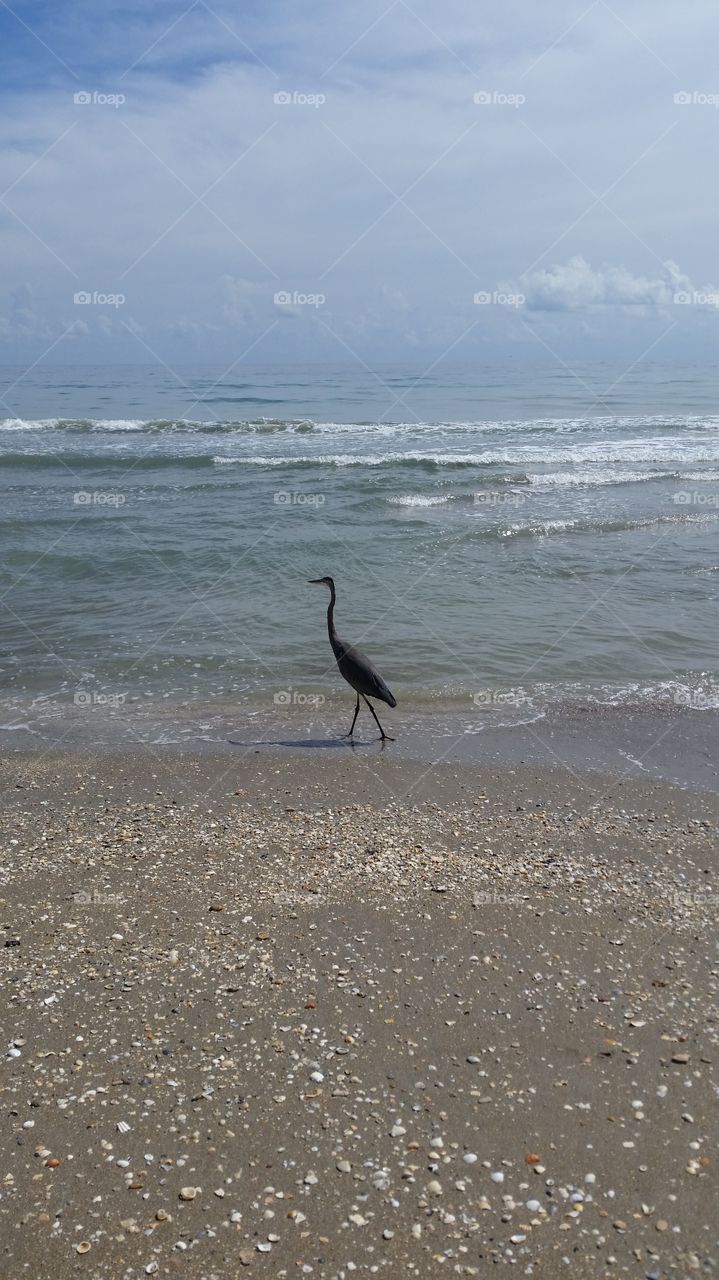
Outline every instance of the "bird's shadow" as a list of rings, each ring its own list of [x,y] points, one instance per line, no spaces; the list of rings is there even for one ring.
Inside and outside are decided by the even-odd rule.
[[[309,749],[348,749],[354,751],[359,748],[379,745],[382,751],[385,747],[385,741],[381,739],[366,740],[332,739],[312,739],[296,738],[298,739],[276,740],[265,739],[254,741],[245,741],[233,739],[227,739],[229,744],[246,748],[268,746]]]

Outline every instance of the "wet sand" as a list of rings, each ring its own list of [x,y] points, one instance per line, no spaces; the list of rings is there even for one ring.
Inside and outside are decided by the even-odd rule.
[[[285,1275],[485,1275],[491,1263],[540,1277],[681,1276],[716,1273],[718,1021],[716,948],[719,801],[660,783],[507,767],[494,770],[397,762],[388,751],[379,757],[318,752],[310,756],[18,755],[3,762],[2,903],[5,1037],[0,1275],[90,1277]]]
[[[617,775],[656,780],[695,790],[719,792],[719,711],[714,707],[693,710],[666,700],[624,705],[603,705],[591,702],[479,703],[457,698],[403,700],[400,712],[382,708],[383,725],[396,738],[391,747],[391,760],[428,766],[438,763],[496,771],[523,766],[534,769]],[[67,702],[36,700],[34,712],[18,708],[6,723],[0,723],[0,755],[52,752],[106,754],[145,751],[159,764],[173,755],[202,754],[225,755],[227,768],[239,767],[245,756],[264,751],[293,761],[314,755],[377,758],[381,753],[368,712],[360,716],[353,745],[344,738],[352,717],[352,703],[344,690],[321,705],[268,705],[268,698],[220,699],[213,703],[128,702],[113,710],[101,705],[68,707]]]

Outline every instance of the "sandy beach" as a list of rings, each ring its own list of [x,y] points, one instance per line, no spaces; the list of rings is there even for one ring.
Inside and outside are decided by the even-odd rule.
[[[2,1276],[101,1277],[279,1275],[485,1275],[491,1263],[528,1275],[679,1277],[714,1273],[719,1259],[714,1222],[717,1123],[716,798],[655,783],[511,767],[489,771],[356,756],[286,760],[265,752],[245,756],[19,755],[2,763],[4,988]]]
[[[717,3],[416,4],[411,0],[313,5],[211,1],[0,3],[0,932],[0,1280],[406,1280],[503,1275],[558,1280],[719,1280],[719,387],[716,223]]]

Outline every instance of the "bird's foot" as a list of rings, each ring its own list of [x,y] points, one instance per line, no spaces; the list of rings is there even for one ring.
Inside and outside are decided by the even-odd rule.
[[[394,742],[395,738],[389,735],[382,733],[380,739],[382,742],[387,741]]]

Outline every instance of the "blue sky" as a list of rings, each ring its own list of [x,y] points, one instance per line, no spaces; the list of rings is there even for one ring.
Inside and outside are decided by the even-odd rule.
[[[250,363],[470,359],[716,359],[719,282],[715,228],[719,76],[713,67],[719,21],[710,0],[679,6],[659,0],[531,3],[385,2],[316,4],[141,3],[9,3],[0,0],[0,362],[246,361]]]

